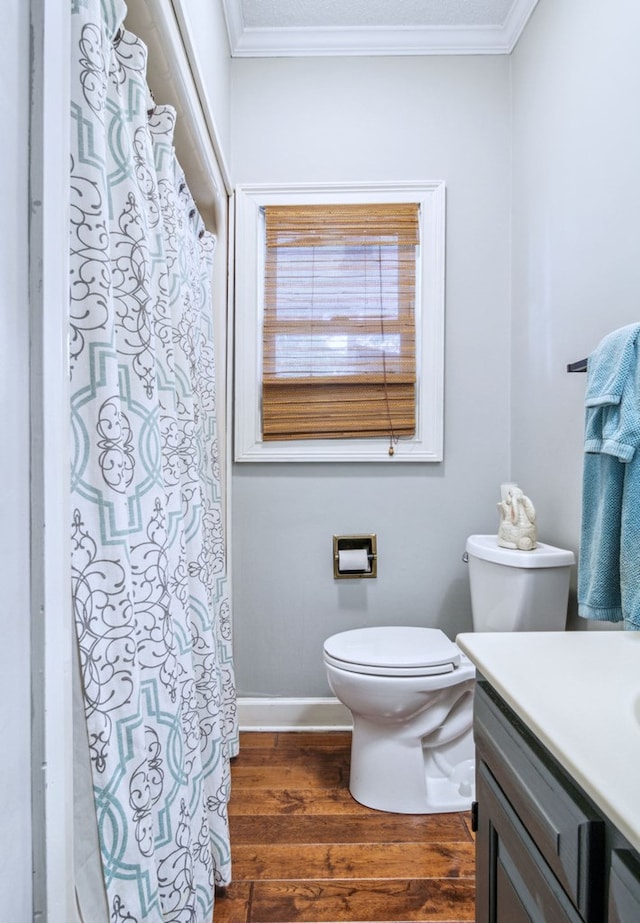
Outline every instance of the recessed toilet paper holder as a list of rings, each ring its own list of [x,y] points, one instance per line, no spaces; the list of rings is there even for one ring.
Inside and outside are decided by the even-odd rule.
[[[335,579],[364,578],[377,578],[377,539],[375,534],[362,534],[364,535],[333,536],[333,567]]]

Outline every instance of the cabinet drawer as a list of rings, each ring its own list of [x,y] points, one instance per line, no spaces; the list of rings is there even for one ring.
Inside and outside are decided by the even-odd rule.
[[[541,746],[512,711],[484,681],[479,681],[476,688],[474,733],[479,760],[487,764],[515,813],[528,832],[539,851],[587,923],[601,919],[603,907],[602,873],[604,854],[604,822],[549,753]]]

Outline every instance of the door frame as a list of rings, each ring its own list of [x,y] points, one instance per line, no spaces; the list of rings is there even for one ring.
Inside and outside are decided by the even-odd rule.
[[[68,358],[69,278],[68,230],[69,226],[70,36],[70,6],[55,0],[31,0],[31,68],[29,195],[30,356],[30,472],[31,540],[30,559],[32,740],[33,919],[46,919],[48,923],[72,923],[77,920],[74,892],[73,851],[72,620],[69,540],[70,468]]]

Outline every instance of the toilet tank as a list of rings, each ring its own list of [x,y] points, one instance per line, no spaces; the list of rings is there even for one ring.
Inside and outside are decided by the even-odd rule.
[[[472,535],[467,539],[466,548],[468,558],[473,624],[474,631],[560,631],[565,629],[571,568],[575,561],[574,553],[539,542],[534,550],[528,551],[503,548],[497,544],[497,535]]]

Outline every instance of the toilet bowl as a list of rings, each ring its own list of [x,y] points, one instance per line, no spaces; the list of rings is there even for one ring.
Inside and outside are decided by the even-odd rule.
[[[474,746],[472,732],[472,707],[475,673],[471,662],[440,629],[390,626],[356,629],[332,635],[324,644],[324,660],[329,684],[336,697],[351,711],[353,720],[350,790],[356,800],[372,808],[399,813],[431,813],[467,810],[474,798]],[[468,562],[474,631],[549,631],[565,629],[571,566],[575,560],[572,552],[539,543],[534,550],[522,551],[498,547],[497,535],[474,535],[467,540],[465,558]]]
[[[353,722],[350,779],[350,792],[357,801],[372,808],[397,813],[432,813],[468,810],[474,796],[474,746],[472,732],[472,702],[475,674],[473,665],[453,642],[439,629],[395,626],[357,629],[335,634],[324,642],[324,659],[329,684],[336,697],[352,712]]]

